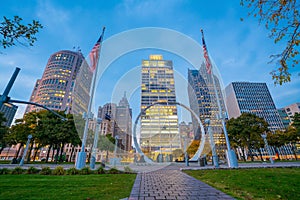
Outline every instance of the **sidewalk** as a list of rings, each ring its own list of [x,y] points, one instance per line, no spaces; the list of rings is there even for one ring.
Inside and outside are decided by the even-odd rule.
[[[129,200],[149,200],[170,199],[193,200],[200,199],[217,200],[221,199],[224,200],[235,199],[228,195],[198,180],[180,171],[180,165],[172,165],[156,171],[148,172],[142,172],[137,175],[135,182],[130,195]]]

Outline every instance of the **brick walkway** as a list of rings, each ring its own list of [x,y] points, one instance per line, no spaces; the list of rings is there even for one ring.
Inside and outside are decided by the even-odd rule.
[[[148,200],[171,199],[194,200],[198,199],[221,200],[230,200],[234,199],[226,194],[196,179],[180,171],[178,167],[172,165],[162,169],[151,172],[147,172],[139,173],[137,176],[129,198],[129,200]]]

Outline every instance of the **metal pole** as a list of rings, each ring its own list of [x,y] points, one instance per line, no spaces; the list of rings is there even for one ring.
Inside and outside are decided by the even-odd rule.
[[[100,127],[102,120],[103,119],[99,118],[98,117],[97,122],[95,133],[93,146],[91,158],[90,163],[90,167],[91,169],[95,169],[96,155],[96,151],[98,142],[99,134]]]
[[[117,157],[116,157],[118,142],[118,138],[119,140],[118,136],[115,136],[115,144],[114,153],[113,166],[116,167]]]
[[[9,99],[8,95],[13,85],[20,70],[20,68],[16,67],[15,71],[14,72],[9,81],[9,82],[6,87],[2,95],[0,95],[0,108],[2,107],[3,103],[6,103]]]
[[[185,158],[185,162],[186,166],[189,166],[189,161],[187,149],[187,137],[185,136],[183,137],[184,141],[184,146]]]
[[[96,81],[97,77],[98,69],[99,62],[98,63],[97,61],[97,65],[94,72],[92,79],[90,94],[90,96],[87,113],[85,119],[85,124],[83,136],[82,141],[81,151],[79,153],[78,151],[78,156],[75,165],[77,169],[81,169],[85,166],[86,160],[86,155],[85,148],[88,132],[88,130],[89,120],[93,118],[92,115],[93,115],[91,111],[93,101],[96,85]],[[105,28],[103,28],[102,35],[101,37],[103,37]],[[99,56],[100,58],[100,49],[99,51]],[[100,60],[98,58],[98,62]]]
[[[265,144],[265,148],[266,148],[269,155],[271,164],[275,164],[274,163],[271,152],[269,148],[269,147],[266,137],[268,136],[265,134],[263,134],[261,135],[263,139]]]
[[[31,138],[32,140],[32,135],[30,135],[32,134],[28,135],[28,140],[27,141],[25,150],[24,150],[22,158],[20,162],[19,166],[23,166],[24,164],[24,160],[26,156],[30,142]]]
[[[215,167],[217,168],[219,167],[218,158],[216,151],[214,140],[213,135],[210,124],[210,120],[208,119],[206,119],[205,122],[207,124],[209,136],[210,138],[210,143],[212,151],[212,159]]]
[[[221,121],[225,138],[226,142],[227,150],[228,154],[227,155],[228,163],[229,167],[238,167],[238,164],[234,153],[231,149],[230,147],[230,143],[227,132],[225,123],[224,116],[222,112],[221,104],[220,103],[219,94],[216,87],[213,71],[213,66],[208,56],[207,54],[207,60],[206,60],[210,66],[210,77],[212,80],[213,85],[217,103],[219,115],[218,113],[218,119],[221,119]],[[204,39],[204,34],[202,29],[201,28],[203,46],[206,48],[205,42]],[[208,55],[207,51],[207,49],[206,52]]]

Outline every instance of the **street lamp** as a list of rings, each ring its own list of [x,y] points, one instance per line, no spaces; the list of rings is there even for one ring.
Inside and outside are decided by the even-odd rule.
[[[267,137],[266,133],[265,133],[261,135],[263,139],[265,144],[265,148],[266,148],[269,155],[270,160],[271,164],[274,164],[274,161],[269,147],[266,137]]]
[[[102,118],[98,118],[97,121],[95,133],[93,146],[92,150],[92,154],[90,162],[90,168],[93,169],[95,168],[96,156],[96,152],[98,141],[100,127],[102,120]]]
[[[31,138],[32,140],[32,136],[30,133],[28,136],[28,140],[27,141],[25,150],[24,150],[22,158],[20,162],[19,166],[23,166],[24,164],[24,160],[26,156],[30,142]]]
[[[205,119],[205,124],[207,124],[208,131],[210,139],[210,143],[212,151],[212,159],[215,167],[217,168],[219,167],[218,158],[216,151],[215,145],[213,137],[213,135],[210,124],[210,119]]]

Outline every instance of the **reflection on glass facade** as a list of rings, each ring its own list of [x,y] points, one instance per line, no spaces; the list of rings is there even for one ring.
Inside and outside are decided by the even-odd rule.
[[[214,141],[218,155],[222,156],[225,152],[226,146],[225,139],[222,126],[221,121],[217,116],[219,116],[219,111],[217,103],[213,84],[212,79],[210,74],[208,74],[204,63],[200,66],[200,70],[188,70],[188,84],[189,82],[188,90],[190,106],[193,111],[198,114],[201,121],[204,126],[206,133],[207,131],[207,126],[204,121],[209,118],[211,123],[210,122],[211,129],[213,133]],[[220,84],[218,78],[214,76],[216,87],[220,102],[222,113],[226,112],[225,106],[221,89]],[[204,154],[208,154],[211,150],[208,138],[205,145]],[[194,129],[195,139],[199,140],[201,135],[199,128]],[[192,120],[194,127],[198,127],[198,123],[196,119],[192,116]]]
[[[147,156],[155,161],[169,161],[173,160],[172,152],[176,149],[180,148],[180,140],[178,126],[178,122],[177,109],[176,105],[170,105],[167,103],[173,102],[175,104],[176,100],[174,78],[173,65],[172,61],[167,60],[163,60],[162,55],[150,55],[149,60],[142,60],[142,74],[141,97],[141,110],[154,103],[161,102],[162,104],[155,105],[146,110],[146,112],[141,115],[141,122],[140,145],[142,150]]]

